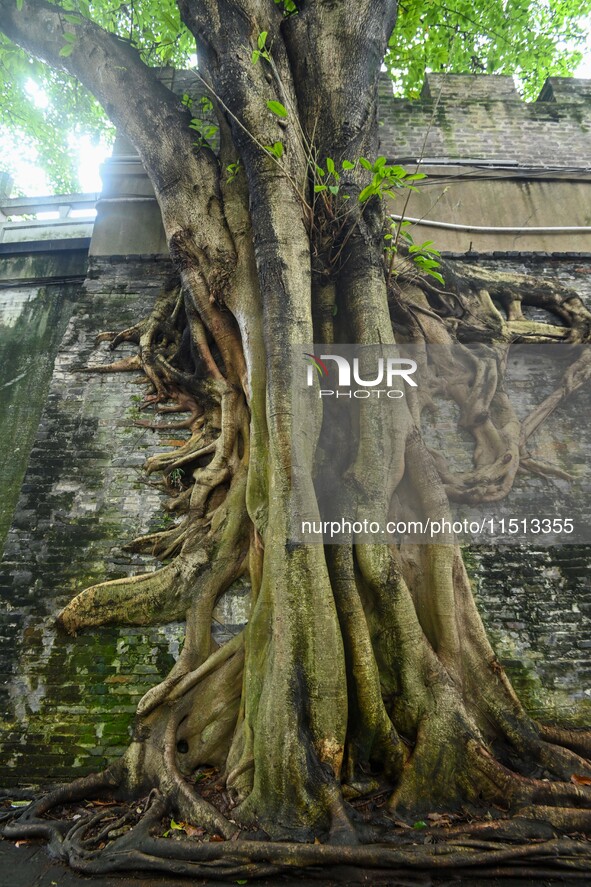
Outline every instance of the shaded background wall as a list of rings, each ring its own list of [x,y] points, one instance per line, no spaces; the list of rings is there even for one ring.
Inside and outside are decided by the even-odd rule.
[[[78,591],[89,583],[156,568],[150,558],[127,553],[119,546],[136,535],[167,525],[157,492],[141,471],[146,457],[173,444],[167,434],[135,427],[142,392],[130,374],[91,375],[83,369],[110,359],[106,345],[94,341],[101,330],[124,328],[146,313],[171,266],[152,188],[131,145],[118,138],[112,159],[105,164],[103,194],[53,198],[23,207],[23,200],[0,198],[0,506],[0,546],[5,536],[0,582],[0,782],[7,783],[67,777],[103,766],[125,747],[136,704],[146,690],[167,673],[182,644],[182,624],[150,629],[105,627],[70,637],[56,632],[53,614]],[[591,303],[591,100],[590,82],[551,78],[537,103],[524,105],[514,93],[510,78],[476,76],[430,77],[420,102],[393,99],[387,83],[381,84],[382,153],[410,168],[417,160],[430,177],[408,204],[407,215],[421,220],[414,232],[416,242],[431,239],[458,262],[495,263],[495,267],[564,280]],[[588,548],[500,549],[475,546],[466,552],[480,607],[500,657],[532,712],[576,723],[588,718],[591,699],[591,586]],[[237,630],[245,618],[248,588],[239,584],[227,592],[217,608],[214,629],[220,640]],[[181,92],[192,88],[189,75],[163,72]],[[96,207],[96,218],[72,219],[71,207]],[[59,214],[54,220],[21,219],[50,206]],[[566,232],[547,231],[562,226],[577,229]]]

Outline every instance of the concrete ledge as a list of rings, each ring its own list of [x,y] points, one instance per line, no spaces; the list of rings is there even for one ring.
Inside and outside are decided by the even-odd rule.
[[[91,237],[82,237],[80,238],[70,238],[62,240],[45,240],[22,242],[16,242],[0,243],[0,256],[20,255],[24,254],[50,252],[58,252],[78,250],[85,250],[87,253],[90,247]]]

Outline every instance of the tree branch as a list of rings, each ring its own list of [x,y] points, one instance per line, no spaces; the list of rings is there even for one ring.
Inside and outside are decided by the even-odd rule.
[[[0,29],[15,43],[31,54],[55,68],[72,74],[93,93],[113,122],[124,131],[137,149],[155,187],[162,188],[178,164],[179,151],[192,152],[192,140],[189,129],[190,113],[173,94],[158,80],[157,71],[146,66],[133,46],[89,20],[80,16],[77,23],[59,7],[40,0],[24,0],[21,9],[11,0],[0,0]],[[65,48],[72,48],[68,56],[60,54]]]

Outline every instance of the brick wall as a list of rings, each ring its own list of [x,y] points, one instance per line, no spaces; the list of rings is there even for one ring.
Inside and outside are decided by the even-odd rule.
[[[146,312],[169,267],[167,262],[148,259],[109,264],[107,275],[95,266],[77,301],[56,358],[51,384],[14,518],[6,543],[0,578],[2,652],[0,661],[1,767],[3,782],[24,776],[34,781],[100,768],[128,742],[130,721],[141,694],[169,669],[182,637],[179,626],[145,629],[104,628],[72,638],[55,630],[54,615],[77,591],[99,580],[155,568],[150,558],[124,554],[117,545],[157,526],[163,519],[158,492],[144,482],[140,467],[147,456],[163,448],[160,434],[133,426],[141,390],[129,374],[91,375],[82,372],[87,365],[111,359],[106,345],[95,345],[96,334],[105,329],[124,328]],[[130,351],[123,345],[117,356]]]
[[[552,548],[472,546],[467,553],[468,568],[474,582],[477,603],[498,656],[505,666],[520,696],[533,714],[544,719],[579,724],[590,723],[591,717],[591,546],[564,545]],[[584,256],[573,256],[567,259],[541,255],[499,255],[495,258],[487,257],[458,258],[458,265],[468,262],[536,277],[557,280],[578,292],[587,304],[591,306],[591,258]],[[589,421],[584,415],[580,421]]]
[[[380,86],[381,152],[400,161],[422,157],[433,159],[481,159],[490,162],[515,164],[537,167],[591,167],[591,81],[568,78],[550,78],[537,101],[525,104],[517,94],[511,77],[480,75],[442,75],[428,74],[421,98],[417,101],[394,98],[390,82],[384,77]]]

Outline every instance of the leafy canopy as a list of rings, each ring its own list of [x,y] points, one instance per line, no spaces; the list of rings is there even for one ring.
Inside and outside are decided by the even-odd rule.
[[[581,61],[591,39],[591,0],[485,0],[481,4],[469,0],[426,0],[416,3],[411,0],[402,0],[395,30],[390,40],[386,63],[399,93],[413,98],[418,95],[426,71],[438,72],[502,74],[515,76],[526,99],[536,99],[547,76],[570,75]]]
[[[581,60],[591,26],[591,0],[490,0],[481,4],[468,0],[401,0],[397,25],[391,38],[386,60],[397,94],[415,98],[419,94],[426,71],[512,74],[516,76],[526,98],[535,98],[547,76],[570,74]],[[79,190],[71,149],[71,138],[105,131],[112,138],[114,132],[101,108],[87,91],[63,71],[55,71],[33,59],[0,34],[0,110],[5,145],[8,137],[14,145],[36,146],[39,160],[57,193]],[[73,22],[84,16],[136,46],[148,66],[190,67],[195,60],[194,39],[181,22],[175,0],[63,0],[57,4]],[[296,0],[277,0],[285,15],[297,14]],[[31,83],[43,94],[45,107],[39,107],[31,91]],[[0,171],[10,171],[10,151],[0,157]],[[65,38],[62,53],[65,63],[72,46]]]

